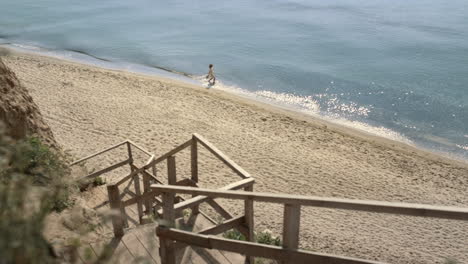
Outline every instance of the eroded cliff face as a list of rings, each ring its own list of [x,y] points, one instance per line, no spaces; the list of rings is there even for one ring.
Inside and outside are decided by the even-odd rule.
[[[15,139],[19,139],[34,135],[40,137],[43,141],[45,143],[54,148],[58,147],[51,130],[43,118],[38,107],[35,103],[25,87],[20,82],[16,76],[4,63],[0,56],[0,121],[5,127],[7,135]]]

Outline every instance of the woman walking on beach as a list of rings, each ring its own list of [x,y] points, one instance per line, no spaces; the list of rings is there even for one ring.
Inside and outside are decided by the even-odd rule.
[[[210,85],[214,85],[216,80],[216,78],[214,74],[213,68],[213,64],[210,64],[209,67],[209,71],[206,77],[206,80],[207,78]]]

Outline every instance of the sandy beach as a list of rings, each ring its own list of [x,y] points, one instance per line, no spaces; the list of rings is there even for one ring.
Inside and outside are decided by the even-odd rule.
[[[129,138],[159,156],[190,138],[192,133],[201,134],[251,174],[256,180],[255,191],[388,201],[411,202],[438,205],[468,206],[468,164],[432,154],[405,144],[373,136],[297,113],[277,108],[213,89],[208,89],[168,79],[100,68],[32,54],[13,52],[3,59],[29,91],[54,133],[59,144],[77,159]],[[446,259],[454,259],[462,263],[468,263],[468,222],[311,208],[302,210],[300,246],[304,249],[396,263],[444,263]],[[222,186],[237,179],[205,152],[201,154],[200,184],[207,187]],[[269,229],[278,234],[281,227],[283,210],[279,206],[267,204],[255,204],[256,230]],[[181,167],[178,177],[184,177],[189,169],[188,158],[183,156],[177,159]],[[235,213],[240,207],[235,203],[221,201]]]

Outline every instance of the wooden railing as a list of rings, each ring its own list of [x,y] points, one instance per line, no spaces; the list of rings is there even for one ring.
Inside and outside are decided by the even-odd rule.
[[[201,136],[197,134],[193,134],[191,139],[178,146],[157,158],[152,157],[141,167],[137,167],[132,163],[130,164],[131,170],[130,174],[122,178],[118,181],[107,186],[109,198],[110,206],[116,213],[112,220],[115,237],[124,235],[124,228],[128,226],[128,221],[126,215],[126,207],[137,204],[139,222],[143,225],[145,216],[152,215],[159,217],[163,215],[163,210],[154,210],[155,205],[167,206],[160,197],[161,193],[150,189],[150,184],[162,184],[162,180],[157,177],[156,165],[165,161],[167,162],[167,173],[168,177],[167,181],[169,185],[198,187],[199,177],[198,173],[199,145],[203,146],[211,153],[242,178],[241,180],[227,185],[218,190],[234,190],[243,189],[246,191],[253,191],[254,179],[243,169],[213,145]],[[206,203],[210,206],[226,220],[232,225],[234,223],[240,223],[237,227],[248,239],[253,241],[253,216],[249,213],[253,210],[246,210],[245,217],[234,219],[233,216],[214,200],[208,197],[194,195],[192,198],[185,200],[180,197],[173,196],[177,201],[173,206],[173,210],[174,216],[178,213],[185,209],[191,209],[192,214],[199,214],[199,204]],[[190,155],[191,173],[190,178],[182,179],[177,179],[176,160],[176,154],[190,147]],[[135,191],[133,197],[123,201],[119,186],[132,180]],[[125,142],[107,149],[110,150],[126,143]],[[249,201],[245,203],[247,207],[251,206]],[[98,153],[86,158],[95,157]],[[143,184],[143,190],[140,189]]]
[[[142,223],[144,214],[142,201],[139,197],[143,195],[147,195],[150,191],[150,184],[155,183],[162,183],[153,175],[145,170],[150,167],[154,173],[156,171],[155,166],[150,165],[154,160],[154,155],[145,149],[129,140],[127,140],[120,143],[93,154],[71,163],[71,166],[77,166],[101,155],[108,154],[112,151],[122,146],[126,146],[126,152],[127,156],[125,160],[115,163],[83,177],[77,180],[79,183],[88,182],[104,174],[108,173],[129,164],[130,174],[122,178],[117,182],[107,186],[110,207],[120,212],[118,216],[113,218],[114,233],[117,237],[123,235],[123,228],[128,226],[128,220],[125,208],[126,207],[135,203],[138,203],[138,210],[139,222]],[[118,187],[130,181],[133,181],[136,196],[127,201],[122,201],[121,194]],[[140,151],[149,158],[142,168],[138,168],[134,163],[134,148]],[[147,199],[148,204],[145,204],[145,209],[150,210],[151,206],[149,203],[152,199]],[[140,177],[142,178],[143,186],[143,194],[140,185]]]
[[[151,190],[163,194],[163,218],[169,223],[173,223],[175,210],[174,201],[175,194],[187,194],[205,197],[209,199],[221,198],[241,200],[245,201],[245,215],[222,224],[211,228],[210,231],[203,231],[197,234],[174,229],[170,225],[157,227],[157,234],[160,238],[161,260],[163,264],[175,264],[175,253],[177,242],[210,249],[224,250],[244,254],[250,256],[264,257],[278,260],[284,263],[379,263],[379,262],[318,253],[298,249],[300,228],[300,220],[301,206],[307,206],[394,214],[462,220],[468,221],[468,208],[424,205],[420,204],[398,203],[318,197],[263,193],[243,191],[216,190],[188,187],[163,185],[151,185]],[[206,235],[219,233],[247,222],[253,223],[253,201],[260,202],[278,203],[284,205],[283,240],[282,247],[263,245],[250,242],[230,240],[214,236]],[[249,231],[253,233],[253,225]],[[254,263],[251,258],[249,263]]]
[[[133,152],[132,148],[135,148],[141,151],[146,155],[150,157],[150,159],[154,159],[154,155],[136,144],[129,140],[127,140],[120,143],[88,156],[79,160],[72,162],[69,166],[75,166],[83,164],[87,161],[91,160],[91,159],[109,152],[122,146],[125,145],[127,146],[127,158],[124,160],[111,165],[107,167],[94,172],[87,175],[78,180],[78,181],[86,179],[91,180],[99,176],[112,171],[128,164],[130,166],[130,170],[132,170],[131,166],[133,165],[134,161],[133,156]]]

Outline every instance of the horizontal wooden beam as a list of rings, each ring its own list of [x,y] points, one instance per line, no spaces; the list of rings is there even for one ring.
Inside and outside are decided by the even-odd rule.
[[[381,262],[345,257],[334,255],[301,250],[287,250],[280,247],[244,241],[232,240],[210,235],[202,235],[175,229],[158,226],[156,230],[157,235],[162,238],[178,241],[192,246],[196,246],[210,249],[214,249],[228,251],[250,256],[262,257],[272,259],[284,261],[288,261],[292,263],[310,263],[333,264],[383,264]]]
[[[209,235],[217,235],[234,228],[237,228],[245,222],[245,217],[243,216],[238,216],[240,217],[235,217],[225,221],[222,223],[202,230],[198,232],[198,234]]]
[[[175,148],[159,157],[146,165],[143,167],[147,168],[151,167],[153,165],[157,164],[162,161],[166,159],[171,156],[172,156],[186,148],[190,146],[192,142],[192,139],[189,140]]]
[[[205,139],[202,136],[195,133],[193,136],[199,142],[213,154],[225,164],[233,170],[237,174],[243,178],[246,178],[251,177],[250,174],[232,160],[222,152],[216,147]]]
[[[184,209],[193,207],[194,206],[198,205],[208,200],[209,198],[205,196],[196,196],[192,198],[191,198],[179,203],[175,204],[174,209],[177,213],[178,212]],[[248,178],[225,186],[219,189],[222,190],[236,190],[244,188],[246,186],[253,185],[255,181],[254,178]],[[151,189],[155,186],[164,186],[166,185],[161,185],[155,184],[157,185],[151,185]],[[162,210],[159,210],[158,213],[162,215]],[[188,187],[191,188],[197,189],[199,188],[192,187]]]
[[[436,206],[420,204],[403,203],[346,199],[321,197],[265,193],[239,191],[219,190],[215,190],[189,187],[162,185],[152,185],[151,188],[158,191],[188,194],[195,195],[201,195],[206,197],[245,200],[251,199],[255,201],[285,204],[310,206],[317,207],[351,210],[405,215],[429,217],[462,220],[468,220],[468,208],[445,206]]]
[[[122,202],[121,205],[124,207],[126,207],[134,204],[140,201],[157,196],[161,194],[156,191],[150,191],[152,192],[143,193],[142,195],[138,195],[134,196],[134,197]]]
[[[127,143],[129,141],[124,141],[122,142],[117,144],[106,149],[93,154],[81,159],[71,163],[70,166],[73,166],[84,161],[92,158],[99,155],[114,149],[119,147]]]
[[[96,172],[90,174],[80,179],[80,180],[91,179],[98,177],[98,176],[111,171],[118,168],[123,166],[129,163],[130,161],[128,158],[127,160],[120,162],[103,169]]]

